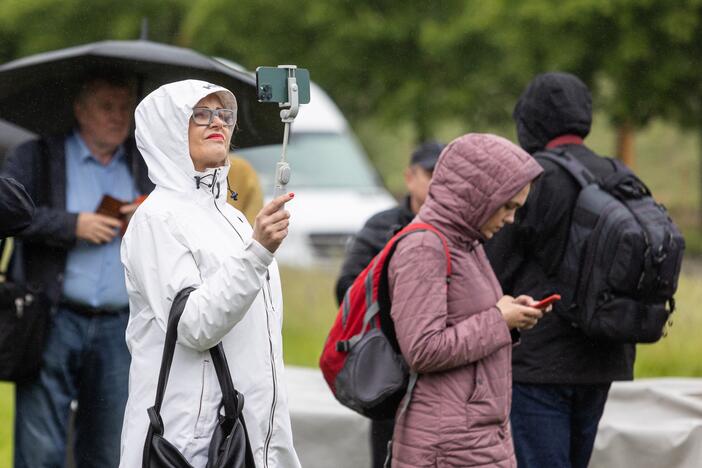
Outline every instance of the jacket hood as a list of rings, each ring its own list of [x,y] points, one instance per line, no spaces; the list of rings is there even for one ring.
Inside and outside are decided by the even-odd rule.
[[[549,141],[556,137],[566,134],[573,134],[583,137],[587,136],[590,130],[592,118],[592,105],[590,92],[586,85],[578,78],[572,74],[560,72],[549,72],[535,77],[520,97],[513,112],[513,118],[516,124],[518,140],[522,148],[531,153],[544,149]]]
[[[196,171],[189,153],[188,128],[193,107],[203,98],[211,94],[217,94],[225,106],[237,110],[236,98],[229,90],[213,84],[197,80],[184,80],[162,86],[151,93],[140,102],[135,111],[135,135],[137,146],[147,165],[150,180],[157,186],[181,192],[191,191],[199,189],[201,184],[196,181],[196,176],[208,187],[213,187],[216,183],[225,184],[228,171],[228,163],[221,168],[213,168],[203,172]]]
[[[487,134],[467,134],[451,142],[443,151],[434,172],[426,201],[418,213],[422,220],[434,225],[446,235],[468,243],[483,239],[480,228],[498,208],[517,194],[522,188],[541,174],[544,170],[528,153],[506,139],[495,135]]]

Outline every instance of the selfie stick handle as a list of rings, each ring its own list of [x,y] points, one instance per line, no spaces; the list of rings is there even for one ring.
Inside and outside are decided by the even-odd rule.
[[[274,198],[287,193],[287,183],[289,182],[291,173],[290,167],[286,160],[286,152],[289,136],[291,123],[293,122],[299,110],[299,102],[298,87],[295,75],[296,65],[285,65],[278,68],[286,68],[288,72],[287,82],[289,102],[281,103],[279,107],[284,107],[280,112],[281,119],[285,126],[284,131],[281,159],[276,166],[274,193]]]

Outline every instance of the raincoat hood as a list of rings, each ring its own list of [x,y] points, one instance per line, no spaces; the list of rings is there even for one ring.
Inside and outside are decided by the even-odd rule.
[[[485,239],[480,232],[480,228],[498,208],[517,194],[522,188],[541,174],[544,170],[528,153],[506,139],[498,136],[487,134],[467,134],[452,141],[443,151],[437,164],[431,181],[427,198],[419,213],[419,217],[424,221],[434,225],[446,235],[456,238],[459,242],[468,243]]]
[[[203,98],[211,94],[217,94],[225,107],[233,109],[236,113],[237,106],[235,96],[225,88],[199,80],[184,80],[162,86],[151,93],[142,100],[135,110],[135,135],[137,146],[147,165],[150,179],[156,186],[181,192],[196,190],[201,188],[196,179],[204,180],[208,187],[213,187],[218,182],[225,187],[228,170],[228,162],[221,168],[214,168],[201,172],[195,170],[189,151],[188,129],[193,107]],[[209,174],[216,181],[205,179]]]
[[[584,138],[589,133],[592,119],[592,105],[590,92],[586,85],[578,78],[572,74],[559,72],[549,72],[535,77],[520,97],[513,112],[513,118],[516,124],[518,140],[522,148],[531,153],[544,149],[547,143],[556,137],[567,134],[573,134]]]

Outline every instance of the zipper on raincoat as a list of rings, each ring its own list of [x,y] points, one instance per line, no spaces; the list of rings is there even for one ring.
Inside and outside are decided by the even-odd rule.
[[[272,301],[272,295],[270,285],[270,275],[268,271],[266,273],[266,287],[268,291],[268,298],[267,300],[265,290],[263,290],[264,302],[266,309],[266,320],[269,343],[269,347],[273,385],[273,397],[269,419],[269,426],[264,445],[264,467],[268,468],[268,455],[270,444],[272,437],[274,420],[277,403],[277,377],[272,339],[270,325],[269,303],[271,311],[275,311]]]
[[[271,335],[269,305],[274,312],[274,307],[272,301],[272,295],[270,285],[270,275],[267,269],[266,276],[266,287],[268,291],[268,296],[267,298],[265,289],[262,290],[264,301],[264,305],[266,312],[266,321],[269,346],[269,353],[271,365],[273,389],[273,396],[268,424],[268,429],[264,445],[264,451],[263,455],[264,467],[268,468],[268,455],[270,444],[272,437],[274,420],[277,403],[277,376],[274,356],[273,343]],[[243,237],[229,220],[222,212],[217,205],[217,198],[213,193],[213,203],[216,209],[225,220],[228,223],[243,242]],[[214,178],[216,179],[218,170],[215,170]],[[219,195],[219,183],[216,183],[218,193]]]

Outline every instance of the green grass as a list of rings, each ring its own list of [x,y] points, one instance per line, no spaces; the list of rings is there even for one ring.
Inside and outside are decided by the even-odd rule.
[[[338,268],[331,266],[325,269],[307,271],[287,268],[282,268],[281,273],[283,284],[284,305],[283,342],[285,362],[292,365],[316,367],[326,335],[330,328],[338,310],[334,293],[334,289]]]
[[[0,468],[10,468],[12,465],[12,450],[13,432],[14,410],[14,388],[12,384],[0,383]]]
[[[635,370],[635,377],[661,377],[665,376],[702,377],[702,342],[698,339],[699,331],[702,327],[702,316],[699,312],[699,308],[702,301],[702,271],[691,272],[689,267],[686,272],[681,276],[678,291],[676,295],[676,310],[671,317],[672,325],[668,326],[667,335],[657,343],[638,346]]]

